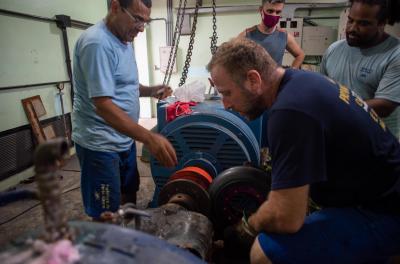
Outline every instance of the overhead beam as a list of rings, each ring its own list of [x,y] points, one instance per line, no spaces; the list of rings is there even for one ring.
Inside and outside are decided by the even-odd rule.
[[[298,9],[316,9],[339,8],[343,8],[348,6],[348,1],[345,1],[337,3],[286,3],[283,12],[283,17],[294,17],[295,11]],[[216,13],[224,13],[241,12],[252,11],[257,12],[260,5],[238,5],[234,6],[216,6]],[[209,14],[213,11],[212,7],[199,7],[199,14]],[[186,8],[185,14],[193,15],[195,11],[195,7]]]

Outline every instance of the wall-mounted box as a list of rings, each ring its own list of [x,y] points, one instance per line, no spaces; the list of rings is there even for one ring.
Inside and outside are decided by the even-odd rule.
[[[326,50],[336,39],[337,34],[336,30],[330,27],[322,26],[308,26],[303,28],[302,48],[307,56],[322,56]]]
[[[301,48],[303,33],[303,19],[301,18],[281,18],[279,22],[279,27],[286,30],[287,32],[293,36],[295,40],[299,45]],[[285,52],[282,63],[283,66],[290,66],[295,58],[287,51],[285,51]]]

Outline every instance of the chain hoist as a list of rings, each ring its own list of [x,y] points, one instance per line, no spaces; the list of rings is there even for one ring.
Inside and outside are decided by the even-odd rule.
[[[213,26],[213,33],[211,39],[211,47],[210,45],[211,54],[214,55],[216,51],[217,47],[217,42],[218,38],[217,33],[216,16],[216,0],[213,0],[213,4],[212,9],[213,9],[212,13],[213,17],[212,16]]]
[[[197,0],[194,14],[193,19],[193,23],[190,38],[189,45],[183,70],[182,71],[182,75],[180,81],[179,86],[182,86],[186,82],[189,66],[190,68],[191,59],[194,43],[195,36],[197,23],[198,13],[198,12],[200,5],[200,0]]]
[[[184,0],[183,8],[183,12],[182,9],[182,0],[180,0],[175,28],[171,48],[166,71],[164,78],[163,85],[169,85],[170,79],[172,74],[173,68],[175,64],[177,51],[179,46],[179,44],[184,18],[185,12],[186,10],[187,0]]]
[[[163,85],[169,85],[170,80],[174,66],[176,61],[176,57],[178,48],[185,14],[187,2],[186,0],[180,0],[177,15],[177,19],[176,23],[169,57],[166,72],[164,78]],[[184,66],[182,71],[182,75],[180,81],[179,86],[185,84],[187,78],[188,72],[190,66],[196,32],[198,13],[201,4],[201,0],[197,0],[194,14],[193,19],[193,23],[191,31],[189,44],[187,52]],[[212,19],[213,23],[213,33],[211,39],[211,47],[210,45],[211,54],[214,54],[217,48],[217,42],[218,36],[217,36],[216,13],[216,0],[213,0],[213,13],[212,11],[213,17]],[[182,5],[182,1],[183,1],[183,8]]]

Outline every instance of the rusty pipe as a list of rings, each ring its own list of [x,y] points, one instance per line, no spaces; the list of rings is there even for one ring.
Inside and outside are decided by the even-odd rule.
[[[35,152],[34,160],[36,177],[39,191],[39,198],[42,205],[45,226],[44,241],[51,243],[63,239],[73,239],[73,235],[67,223],[67,219],[62,208],[63,208],[61,201],[61,188],[57,179],[57,172],[64,160],[69,156],[68,150],[68,144],[64,139],[56,138],[58,139],[50,140],[38,146]]]

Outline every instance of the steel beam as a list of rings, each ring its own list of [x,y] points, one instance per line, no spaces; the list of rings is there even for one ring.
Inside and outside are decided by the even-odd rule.
[[[295,11],[298,9],[320,9],[348,7],[348,2],[346,1],[336,3],[286,3],[283,12],[283,17],[294,17]],[[224,13],[241,12],[252,11],[256,12],[260,5],[237,5],[235,6],[220,6],[216,8],[216,13]],[[212,7],[200,7],[199,14],[207,14],[212,13]],[[186,9],[185,13],[193,16],[195,8],[191,7]]]

